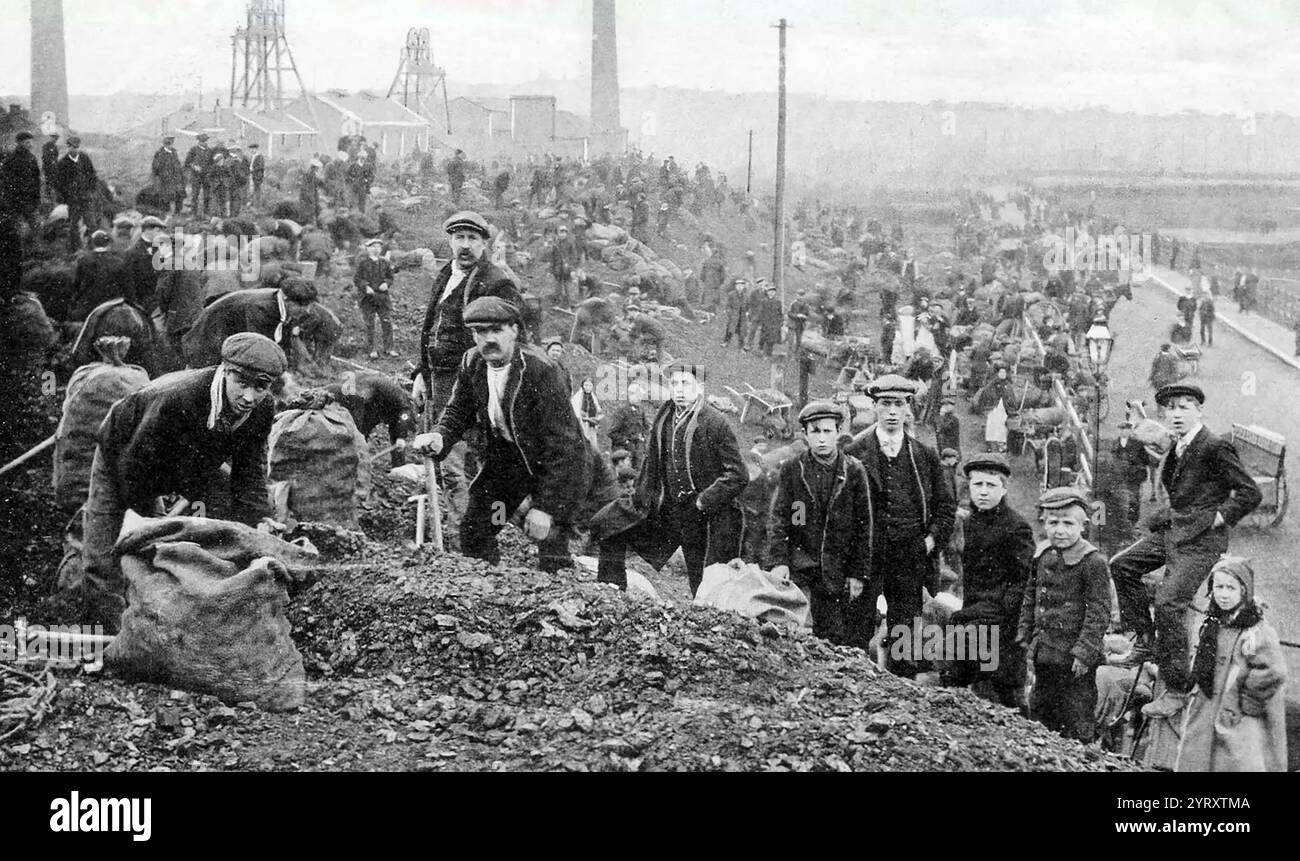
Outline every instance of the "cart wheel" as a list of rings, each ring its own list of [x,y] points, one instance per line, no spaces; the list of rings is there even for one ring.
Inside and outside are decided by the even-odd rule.
[[[1278,503],[1274,514],[1268,525],[1271,527],[1280,525],[1286,513],[1288,506],[1289,498],[1285,469],[1284,465],[1280,470],[1277,479],[1277,485]]]

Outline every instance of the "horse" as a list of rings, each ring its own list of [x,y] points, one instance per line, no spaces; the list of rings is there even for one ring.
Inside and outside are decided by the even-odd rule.
[[[143,367],[152,379],[161,371],[156,329],[151,320],[141,310],[124,299],[118,298],[101,304],[93,309],[82,326],[73,346],[71,357],[73,369],[99,360],[94,348],[94,343],[99,337],[118,336],[130,338],[131,346],[125,357],[125,362]]]

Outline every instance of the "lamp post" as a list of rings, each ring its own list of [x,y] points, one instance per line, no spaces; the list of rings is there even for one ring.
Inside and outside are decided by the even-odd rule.
[[[1094,438],[1092,471],[1094,497],[1099,496],[1099,485],[1101,450],[1100,430],[1101,418],[1101,407],[1107,383],[1105,369],[1109,361],[1115,338],[1106,324],[1104,315],[1098,314],[1085,335],[1089,356],[1093,369],[1096,382],[1094,410]]]

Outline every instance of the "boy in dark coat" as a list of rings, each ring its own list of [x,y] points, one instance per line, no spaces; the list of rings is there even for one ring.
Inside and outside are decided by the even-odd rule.
[[[383,349],[391,358],[399,355],[393,348],[392,303],[390,291],[394,280],[394,274],[391,262],[380,256],[383,243],[378,239],[371,239],[366,244],[366,255],[357,262],[354,280],[366,335],[366,348],[371,359],[379,358],[374,341],[374,323],[377,316],[382,330]]]
[[[837,644],[865,647],[870,637],[873,612],[864,595],[871,572],[873,511],[867,473],[858,460],[837,450],[841,410],[833,401],[811,401],[798,415],[808,450],[782,465],[768,523],[767,559],[773,576],[792,579],[809,598],[814,634]]]
[[[1035,547],[1032,527],[1005,501],[1012,469],[1005,458],[997,454],[984,454],[973,458],[962,466],[968,482],[971,513],[965,524],[961,566],[963,575],[963,607],[950,618],[953,625],[990,625],[998,631],[999,663],[985,676],[991,683],[995,700],[1009,707],[1023,708],[1026,670],[1024,649],[1015,642],[1026,582],[1032,569]],[[974,661],[954,662],[948,684],[967,685],[979,680],[980,665]],[[981,685],[975,691],[982,694]]]
[[[638,475],[635,497],[631,505],[608,505],[592,519],[592,537],[601,542],[598,580],[626,587],[626,549],[633,549],[655,568],[662,568],[679,547],[683,550],[691,595],[698,590],[705,565],[729,561],[738,555],[743,516],[735,501],[749,480],[734,432],[721,413],[707,403],[701,384],[701,369],[678,360],[664,370],[671,394],[653,422],[646,458]]]
[[[1033,664],[1035,678],[1029,704],[1030,717],[1064,735],[1088,744],[1095,736],[1096,668],[1103,658],[1102,641],[1110,616],[1109,572],[1104,556],[1081,536],[1088,521],[1087,499],[1073,486],[1050,489],[1040,497],[1039,508],[1048,540],[1036,548],[1034,573],[1025,588],[1016,640]]]
[[[955,413],[955,401],[949,397],[944,397],[941,403],[936,429],[936,448],[941,450],[950,448],[957,452],[959,461],[961,454],[961,439],[960,422]]]

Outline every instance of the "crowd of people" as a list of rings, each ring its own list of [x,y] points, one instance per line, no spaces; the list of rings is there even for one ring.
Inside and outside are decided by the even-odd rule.
[[[623,229],[618,251],[654,263],[653,244],[685,219],[731,202],[746,220],[760,209],[701,164],[688,176],[671,157],[658,164],[638,152],[584,162],[555,157],[477,166],[459,151],[441,167],[454,213],[445,220],[419,340],[409,397],[430,420],[411,448],[436,460],[447,507],[446,541],[464,555],[499,562],[498,533],[512,521],[537,545],[539,566],[550,573],[574,566],[571,542],[583,537],[598,551],[597,580],[626,589],[629,550],[659,569],[680,549],[692,596],[709,565],[742,559],[795,582],[808,598],[814,634],[841,645],[878,650],[890,671],[911,678],[933,667],[910,640],[913,625],[945,591],[963,594],[953,623],[1008,631],[995,671],[968,661],[943,662],[942,681],[967,686],[1083,742],[1096,738],[1097,668],[1107,662],[1106,634],[1123,634],[1131,663],[1154,659],[1163,691],[1142,710],[1151,718],[1233,712],[1235,732],[1261,739],[1273,768],[1279,739],[1277,638],[1254,601],[1249,563],[1228,555],[1228,530],[1260,502],[1259,492],[1233,451],[1200,423],[1205,393],[1182,380],[1162,380],[1155,394],[1177,439],[1156,470],[1170,501],[1147,536],[1109,560],[1089,540],[1091,500],[1078,486],[1046,487],[1037,502],[1044,542],[1006,499],[1016,466],[1005,454],[1008,422],[1060,380],[1085,407],[1098,382],[1082,356],[1088,326],[1106,318],[1129,284],[1068,272],[1038,271],[1026,247],[1058,222],[1051,203],[1026,194],[1018,202],[1034,216],[1013,249],[978,193],[958,227],[955,259],[938,271],[862,209],[800,206],[792,265],[828,260],[839,285],[797,292],[787,307],[747,254],[735,277],[721,243],[701,232],[699,274],[638,265],[614,293],[584,270],[602,227]],[[265,213],[260,170],[232,144],[209,148],[201,138],[182,163],[167,139],[153,159],[155,183],[136,199],[140,220],[110,232],[78,202],[94,169],[72,140],[51,174],[42,174],[34,209],[27,186],[4,184],[4,208],[31,261],[78,249],[83,225],[93,249],[80,255],[66,301],[82,340],[104,351],[122,336],[159,344],[154,374],[178,368],[112,405],[100,433],[83,513],[85,573],[68,587],[82,598],[86,618],[114,630],[125,590],[110,547],[126,508],[154,512],[159,497],[206,498],[218,479],[230,486],[227,516],[250,523],[266,521],[266,444],[274,409],[270,390],[314,329],[332,327],[300,262],[319,248],[322,267],[344,254],[363,319],[369,357],[395,357],[391,294],[403,259],[369,200],[377,162],[372,145],[351,138],[301,173],[297,210]],[[550,301],[596,328],[634,327],[661,348],[643,304],[713,309],[718,340],[770,356],[783,341],[802,359],[816,323],[825,342],[847,342],[850,311],[866,294],[880,295],[881,335],[858,384],[871,415],[845,398],[811,398],[798,410],[796,443],[767,471],[709,397],[710,370],[690,353],[659,365],[663,403],[650,415],[640,380],[603,405],[591,379],[573,380],[563,365],[564,339],[539,344],[534,262],[544,262]],[[267,251],[254,288],[219,267],[207,237],[253,236]],[[215,259],[197,272],[144,269],[176,225]],[[955,401],[964,395],[986,419],[986,452],[963,452]],[[1208,581],[1215,597],[1195,651],[1182,628],[1195,591]],[[408,191],[423,190],[436,168],[424,153],[391,174]],[[1202,751],[1203,768],[1241,768],[1230,744],[1213,740]],[[141,313],[124,331],[100,323],[114,302]],[[1162,564],[1171,571],[1151,601],[1141,577]],[[68,218],[38,223],[36,214],[56,198],[68,204]],[[613,319],[581,315],[595,299],[617,308]],[[1114,453],[1135,471],[1139,461],[1125,442]],[[490,218],[471,206],[489,194],[497,207]],[[1111,625],[1111,582],[1119,595],[1121,622]],[[1027,337],[1043,343],[1042,356],[1022,355]],[[607,415],[610,452],[601,453],[599,428]],[[650,231],[652,199],[664,215]],[[935,446],[917,435],[932,425]]]

